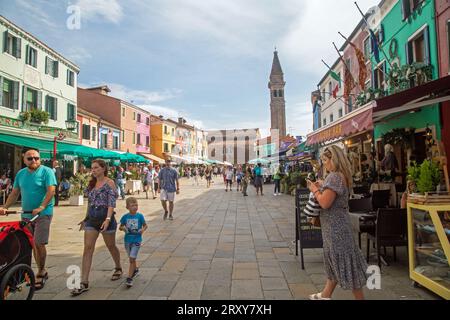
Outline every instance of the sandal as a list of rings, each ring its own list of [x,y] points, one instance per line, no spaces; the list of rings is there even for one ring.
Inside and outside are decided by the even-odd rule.
[[[115,268],[115,270],[111,278],[112,281],[115,281],[120,279],[123,273],[122,268]]]
[[[35,289],[37,291],[43,289],[45,285],[46,281],[48,278],[48,272],[44,272],[46,273],[43,275],[38,275],[36,276]]]
[[[71,295],[73,296],[77,296],[89,290],[89,286],[88,283],[85,283],[81,282],[80,284],[80,288],[76,288],[71,291]]]
[[[331,300],[331,298],[326,298],[322,297],[322,293],[321,292],[319,293],[314,294],[310,295],[309,296],[309,300]]]

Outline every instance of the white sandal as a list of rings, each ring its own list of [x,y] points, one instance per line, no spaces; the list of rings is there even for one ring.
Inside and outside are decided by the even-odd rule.
[[[319,293],[314,294],[310,295],[309,296],[309,300],[331,300],[331,298],[326,298],[322,297],[322,293],[321,292]]]

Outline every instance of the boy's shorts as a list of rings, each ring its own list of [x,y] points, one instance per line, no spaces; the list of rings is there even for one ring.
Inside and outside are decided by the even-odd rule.
[[[125,248],[127,253],[129,257],[130,258],[137,259],[137,256],[140,249],[141,244],[139,243],[125,243]]]

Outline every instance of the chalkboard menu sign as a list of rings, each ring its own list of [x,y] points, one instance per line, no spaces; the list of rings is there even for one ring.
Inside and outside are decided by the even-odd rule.
[[[307,221],[307,217],[304,213],[304,209],[309,199],[310,190],[306,188],[297,188],[296,191],[295,202],[296,224],[296,255],[298,255],[298,246],[300,243],[300,250],[302,269],[304,269],[303,249],[319,248],[323,248],[322,232],[320,227],[316,227],[311,224]]]

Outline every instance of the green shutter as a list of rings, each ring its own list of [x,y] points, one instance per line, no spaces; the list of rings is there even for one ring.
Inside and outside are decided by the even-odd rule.
[[[424,48],[425,52],[424,59],[425,60],[424,63],[428,65],[431,65],[430,50],[430,41],[429,30],[429,26],[427,26],[424,31]]]
[[[19,87],[19,82],[13,81],[13,108],[15,109],[19,109],[19,91],[20,85]]]
[[[21,39],[18,37],[15,38],[16,44],[16,48],[15,57],[20,59],[21,57]]]
[[[45,104],[44,102],[45,106],[45,111],[49,113],[50,113],[49,108],[49,102],[48,95],[45,95]]]
[[[46,57],[45,62],[45,74],[49,74],[49,59],[50,58]]]
[[[41,110],[42,108],[42,93],[43,92],[39,91],[37,93],[37,109]]]
[[[58,118],[58,99],[56,96],[54,99],[54,120],[56,121]]]
[[[4,33],[3,42],[4,40],[3,47],[3,52],[7,52],[8,50],[8,31],[5,31]]]
[[[54,65],[53,75],[56,79],[58,77],[59,73],[58,71],[59,67],[59,62],[57,61],[53,61]]]
[[[4,78],[0,76],[0,105],[3,105],[3,94],[4,86],[3,88],[4,82]]]
[[[26,45],[26,50],[25,54],[26,52],[25,61],[26,59],[25,63],[31,65],[32,65],[31,61],[29,61],[30,57],[30,49],[29,45]]]
[[[67,69],[66,74],[66,84],[69,85],[70,85],[69,76],[69,69]]]

